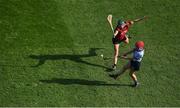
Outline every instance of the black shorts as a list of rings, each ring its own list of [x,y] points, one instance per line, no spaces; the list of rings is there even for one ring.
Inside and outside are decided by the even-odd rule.
[[[115,44],[119,44],[125,40],[126,40],[126,37],[123,37],[125,38],[121,40],[117,38],[112,38],[112,43]]]
[[[141,63],[137,61],[133,61],[132,59],[131,64],[131,68],[136,71],[139,71],[140,69],[140,67]]]

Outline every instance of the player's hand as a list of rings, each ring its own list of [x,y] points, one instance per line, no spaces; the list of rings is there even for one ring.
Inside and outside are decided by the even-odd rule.
[[[131,25],[134,24],[134,21],[130,21]]]
[[[123,54],[123,56],[127,56],[127,54]]]
[[[126,59],[127,57],[128,56],[123,56],[125,55],[121,56],[121,58]]]
[[[130,20],[128,20],[127,19],[126,24],[130,26],[130,25],[134,24],[134,21]]]

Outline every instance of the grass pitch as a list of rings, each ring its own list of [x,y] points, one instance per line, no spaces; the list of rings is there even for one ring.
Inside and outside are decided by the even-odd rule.
[[[180,106],[179,83],[180,57],[179,53],[180,49],[180,41],[179,37],[180,23],[179,18],[180,4],[179,0],[103,0],[0,0],[0,74],[0,106],[46,106],[50,107],[57,106],[73,106],[82,107],[87,106],[94,107],[133,106],[164,106],[169,107],[176,106]],[[137,72],[138,79],[142,85],[138,88],[133,88],[129,86],[131,80],[127,73],[121,76],[118,80],[114,80],[108,77],[107,70],[113,61],[109,60],[105,61],[100,57],[101,53],[110,58],[113,54],[113,47],[111,41],[112,33],[106,19],[108,14],[113,14],[113,24],[115,25],[118,18],[127,19],[132,19],[146,15],[149,17],[146,21],[135,24],[130,30],[130,34],[136,35],[130,40],[130,44],[120,46],[120,53],[128,50],[133,47],[134,43],[138,40],[144,40],[146,48],[145,56],[142,62],[141,71]],[[128,61],[119,60],[118,67],[119,68]]]

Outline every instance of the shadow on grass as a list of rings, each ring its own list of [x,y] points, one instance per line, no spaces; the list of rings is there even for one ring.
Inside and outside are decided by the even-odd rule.
[[[78,63],[82,63],[88,65],[99,67],[109,69],[109,68],[98,64],[92,63],[82,60],[82,58],[92,57],[97,56],[97,55],[96,51],[100,49],[103,49],[101,48],[90,48],[89,51],[89,53],[87,54],[75,55],[77,54],[70,54],[54,55],[30,55],[29,57],[33,59],[35,59],[39,61],[37,65],[31,66],[33,67],[37,67],[42,65],[48,60],[65,60],[65,59],[73,61]]]
[[[40,80],[40,82],[45,83],[49,83],[47,84],[54,83],[66,85],[76,85],[74,84],[78,85],[82,85],[95,86],[127,86],[131,87],[131,85],[129,84],[109,84],[103,81],[95,81],[97,80],[93,81],[82,79],[67,79],[61,78],[63,79],[58,78],[54,78],[50,80]]]

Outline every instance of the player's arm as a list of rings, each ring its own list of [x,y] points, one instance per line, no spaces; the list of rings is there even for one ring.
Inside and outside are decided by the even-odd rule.
[[[127,57],[127,55],[133,53],[134,49],[131,50],[123,54],[123,56],[121,56],[121,58],[129,60],[133,60],[133,58],[131,57]]]
[[[128,57],[127,55],[132,53],[134,50],[130,50],[130,51],[125,53],[125,55],[124,53],[122,57],[121,55],[121,58],[129,60],[130,60],[134,59],[132,57]]]
[[[133,60],[133,58],[132,57],[122,56],[121,57],[121,58],[129,60]]]
[[[130,26],[134,24],[134,21],[129,20],[127,21],[126,22],[127,26]]]
[[[119,32],[118,30],[117,30],[115,30],[114,35],[114,39],[116,36]]]
[[[133,49],[123,54],[123,56],[127,56],[129,54],[134,53],[132,52],[136,49]]]
[[[134,23],[134,21],[130,21],[130,24],[133,25]]]

